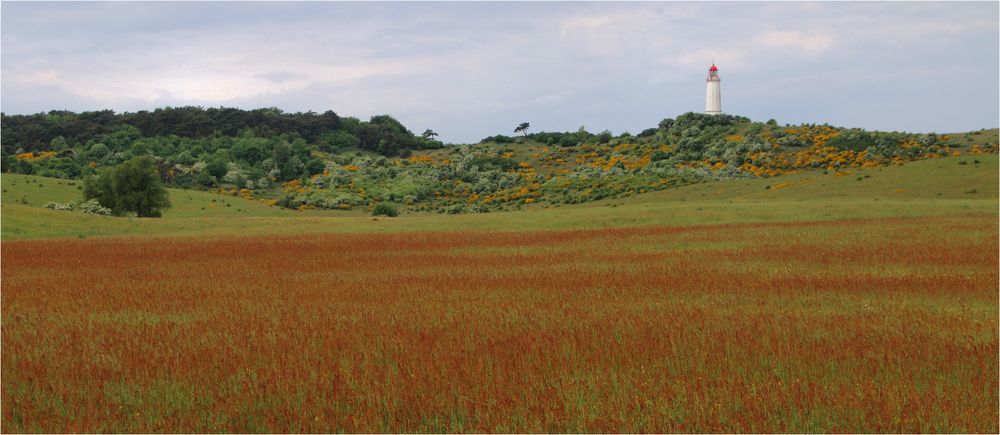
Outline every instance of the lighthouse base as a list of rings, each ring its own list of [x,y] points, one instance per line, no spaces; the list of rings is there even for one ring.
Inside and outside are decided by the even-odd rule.
[[[717,77],[713,77],[706,81],[706,97],[705,114],[722,114],[721,95],[721,85],[720,81]]]

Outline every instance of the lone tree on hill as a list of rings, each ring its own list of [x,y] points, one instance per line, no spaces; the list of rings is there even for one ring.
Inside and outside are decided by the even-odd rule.
[[[439,135],[437,133],[430,129],[426,129],[421,135],[423,138],[430,139]]]
[[[163,209],[170,208],[170,203],[166,189],[161,184],[160,177],[153,159],[148,156],[140,156],[125,162],[115,167],[102,170],[94,177],[90,177],[85,180],[83,192],[86,200],[95,199],[103,206],[111,209],[114,214],[121,215],[128,213],[135,213],[140,217],[160,217]]]
[[[520,132],[521,133],[526,137],[528,133],[528,129],[530,128],[530,123],[526,122],[523,122],[519,124],[519,126],[513,131],[516,133]]]

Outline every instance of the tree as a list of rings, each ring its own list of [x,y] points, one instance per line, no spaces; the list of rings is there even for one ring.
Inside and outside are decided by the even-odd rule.
[[[325,163],[321,160],[317,158],[314,158],[307,161],[305,166],[306,172],[310,175],[314,175],[319,174],[324,172],[325,168]]]
[[[426,129],[422,134],[421,136],[426,139],[430,139],[433,137],[439,136],[437,135],[439,134],[430,129]]]
[[[227,165],[226,161],[220,158],[211,160],[205,167],[204,171],[217,179],[221,179],[228,171]]]
[[[611,132],[609,130],[605,130],[600,133],[596,135],[596,142],[604,144],[609,143],[613,136]]]
[[[521,133],[526,137],[528,133],[528,129],[530,128],[530,123],[528,122],[522,122],[514,130],[515,133]]]
[[[108,148],[105,144],[101,143],[95,143],[86,154],[89,159],[96,160],[100,160],[104,158],[109,152]]]
[[[372,212],[372,216],[381,216],[394,217],[398,216],[398,210],[392,205],[384,202],[376,205]]]
[[[159,174],[152,158],[148,156],[140,156],[127,161],[113,168],[107,168],[99,172],[97,176],[87,178],[84,183],[84,200],[95,199],[103,206],[111,209],[114,214],[136,213],[140,217],[160,217],[162,210],[170,207],[168,193],[161,183]]]
[[[335,151],[342,151],[353,148],[358,148],[361,144],[360,139],[356,136],[345,130],[339,130],[329,133],[325,133],[321,135],[318,144],[318,148],[322,151],[328,152]]]
[[[67,149],[68,145],[66,139],[62,136],[55,136],[50,143],[49,149],[56,151],[62,151]]]
[[[251,138],[237,138],[231,149],[231,153],[233,157],[246,163],[251,166],[255,166],[267,158],[269,153],[266,147],[266,140]]]
[[[279,173],[279,181],[287,181],[300,177],[304,168],[304,165],[298,155],[296,155],[293,145],[283,141],[275,145],[272,154],[272,160]]]

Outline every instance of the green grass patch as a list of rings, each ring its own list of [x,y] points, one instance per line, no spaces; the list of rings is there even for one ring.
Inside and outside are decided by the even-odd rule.
[[[89,216],[76,212],[50,210],[39,207],[47,201],[64,202],[83,199],[72,181],[8,174],[2,176],[2,239],[70,238],[113,235],[222,235],[473,230],[496,231],[616,227],[646,225],[682,225],[931,216],[996,216],[1000,164],[996,155],[976,155],[927,160],[891,167],[845,170],[843,175],[821,170],[808,170],[778,177],[710,182],[629,197],[575,205],[537,205],[521,211],[452,215],[414,212],[392,219],[371,218],[361,206],[349,211],[293,211],[268,206],[258,201],[198,191],[169,189],[172,206],[161,219]]]

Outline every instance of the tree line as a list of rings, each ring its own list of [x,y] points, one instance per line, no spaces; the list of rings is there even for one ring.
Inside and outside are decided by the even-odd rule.
[[[616,137],[608,129],[598,133],[589,132],[582,125],[576,132],[549,132],[545,131],[529,133],[530,122],[522,122],[513,131],[521,134],[523,138],[547,145],[567,147],[589,144],[600,144],[615,141],[621,143],[632,141],[640,141],[665,140],[664,135],[676,126],[675,131],[691,128],[698,130],[713,127],[729,127],[739,124],[746,124],[751,123],[750,119],[743,116],[723,114],[711,115],[692,112],[688,112],[677,117],[677,119],[667,118],[661,121],[657,127],[647,128],[635,136],[626,131]],[[501,134],[482,138],[479,143],[494,143],[501,144],[518,142],[518,138]]]
[[[341,117],[332,111],[288,113],[276,108],[263,108],[251,110],[232,108],[207,108],[187,106],[159,108],[152,111],[116,113],[111,110],[92,111],[77,113],[69,111],[53,111],[28,115],[14,115],[0,114],[0,122],[3,128],[2,147],[9,155],[19,149],[26,151],[55,151],[96,141],[127,126],[135,127],[143,138],[174,136],[186,138],[201,138],[213,136],[238,136],[250,131],[257,137],[271,137],[283,135],[304,139],[308,143],[330,148],[353,146],[387,155],[393,155],[402,151],[437,147],[441,145],[430,137],[415,135],[398,121],[388,115],[373,116],[368,122],[352,117]],[[347,138],[344,133],[354,138]]]
[[[280,179],[295,178],[320,166],[320,162],[309,163],[314,152],[368,151],[386,156],[408,155],[414,150],[440,148],[443,144],[435,139],[436,133],[428,129],[419,137],[390,115],[377,115],[364,122],[354,117],[341,117],[332,111],[288,113],[276,108],[246,110],[234,108],[207,108],[189,106],[160,108],[152,111],[117,113],[110,110],[81,112],[57,111],[27,115],[0,114],[0,149],[4,172],[30,173],[65,178],[77,178],[94,172],[96,168],[116,165],[137,156],[150,155],[161,166],[165,180],[170,182],[173,175],[168,170],[176,165],[189,166],[198,164],[212,168],[211,174],[201,174],[200,184],[211,184],[210,176],[220,178],[232,170],[233,165],[257,178],[269,174]]]

